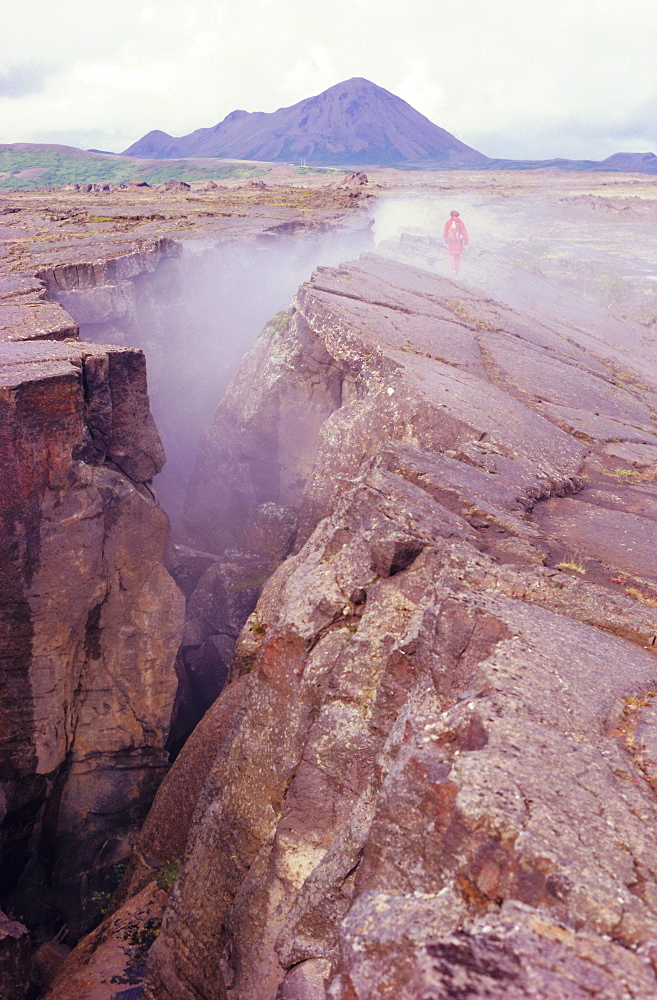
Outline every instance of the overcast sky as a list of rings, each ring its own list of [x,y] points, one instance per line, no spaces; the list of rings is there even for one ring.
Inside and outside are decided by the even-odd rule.
[[[398,95],[437,124],[488,156],[522,158],[568,157],[601,159],[617,151],[657,151],[657,0],[241,0],[9,0],[0,0],[0,142],[58,143],[120,151],[153,128],[178,136],[217,123],[234,109],[274,112],[351,77],[362,76]]]

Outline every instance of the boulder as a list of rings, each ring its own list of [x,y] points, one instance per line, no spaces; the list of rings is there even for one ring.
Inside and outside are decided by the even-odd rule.
[[[157,186],[157,191],[163,193],[185,193],[191,191],[191,185],[183,181],[177,180],[170,180]]]
[[[363,172],[348,173],[342,182],[342,186],[351,187],[360,187],[368,184],[368,176]]]

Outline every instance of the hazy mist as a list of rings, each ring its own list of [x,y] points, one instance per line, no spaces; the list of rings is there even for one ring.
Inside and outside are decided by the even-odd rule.
[[[174,520],[180,510],[188,477],[192,470],[201,433],[212,422],[216,406],[235,373],[244,354],[251,348],[263,326],[276,312],[288,308],[298,288],[319,264],[330,265],[354,257],[371,246],[371,233],[366,227],[358,233],[337,231],[319,236],[264,236],[255,241],[236,241],[220,245],[204,241],[184,243],[182,257],[174,269],[166,268],[155,278],[154,294],[168,304],[164,309],[143,308],[140,326],[140,344],[147,356],[151,407],[167,453],[167,464],[154,483],[162,504]]]

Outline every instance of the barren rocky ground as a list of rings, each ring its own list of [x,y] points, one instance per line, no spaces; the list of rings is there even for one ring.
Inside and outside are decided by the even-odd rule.
[[[320,176],[265,178],[266,188],[236,182],[211,191],[9,194],[0,201],[0,315],[3,661],[9,696],[3,730],[4,835],[2,973],[14,996],[25,996],[31,932],[36,980],[50,1000],[148,996],[157,1000],[391,1000],[454,997],[657,998],[657,713],[657,577],[653,553],[657,443],[656,256],[657,184],[645,176],[540,174],[416,174],[381,171],[341,189]],[[172,394],[165,356],[175,338],[202,362],[193,375],[218,396],[181,490],[161,493],[175,520],[172,545],[157,495],[162,449],[147,403],[142,347],[156,421],[174,453],[188,393]],[[266,323],[219,402],[233,365],[222,366],[238,311],[267,298],[263,260],[277,259],[289,273],[288,241],[312,249],[314,270]],[[450,208],[459,208],[472,236],[457,279],[449,273],[439,233]],[[198,299],[208,284],[223,289],[201,321],[217,317],[218,354],[199,336]],[[337,231],[356,252],[327,264],[317,238]],[[65,958],[70,947],[98,918],[102,893],[108,916]],[[182,289],[195,268],[204,278],[186,299]],[[167,751],[179,754],[162,783]],[[115,897],[116,865],[128,865]]]

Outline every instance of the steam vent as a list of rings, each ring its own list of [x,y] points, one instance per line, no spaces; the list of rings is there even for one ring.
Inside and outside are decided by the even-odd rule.
[[[0,941],[0,994],[4,1000],[644,1000],[657,997],[657,291],[657,184],[649,176],[469,174],[283,176],[206,190],[7,193],[0,205]],[[471,234],[458,277],[450,272],[441,228],[456,205]]]

